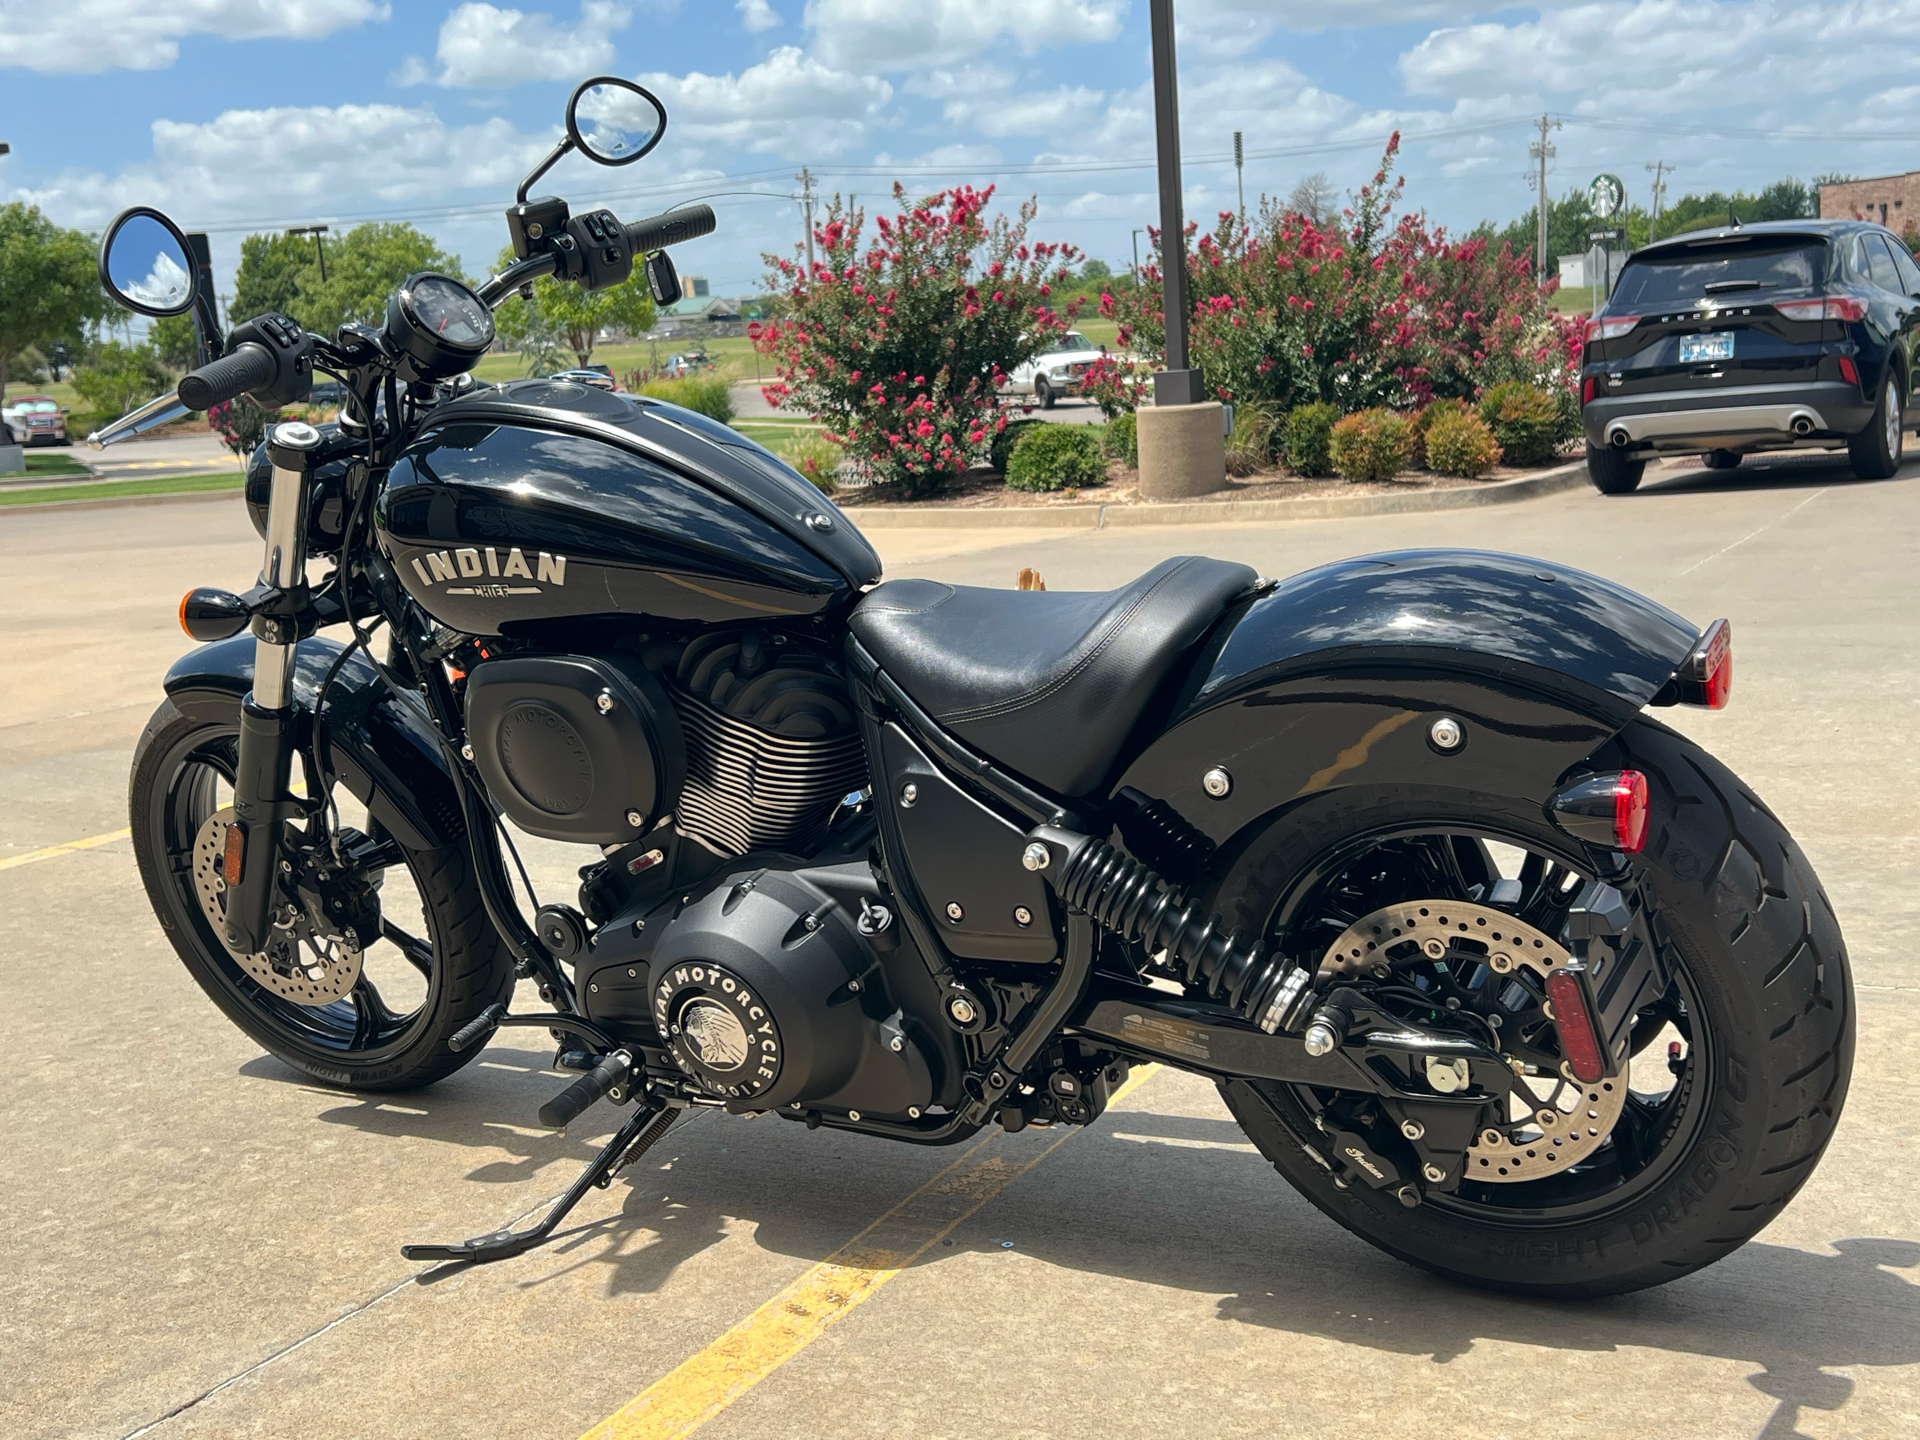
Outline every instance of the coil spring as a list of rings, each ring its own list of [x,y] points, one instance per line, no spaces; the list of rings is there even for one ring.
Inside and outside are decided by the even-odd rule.
[[[1186,905],[1153,869],[1129,857],[1105,841],[1094,839],[1080,848],[1066,866],[1056,885],[1064,903],[1087,914],[1096,924],[1142,946],[1150,956],[1162,951],[1181,978],[1257,1022],[1293,967],[1284,957],[1266,955],[1256,946],[1243,942],[1237,931],[1221,934],[1222,917],[1214,913],[1201,921],[1194,906]]]

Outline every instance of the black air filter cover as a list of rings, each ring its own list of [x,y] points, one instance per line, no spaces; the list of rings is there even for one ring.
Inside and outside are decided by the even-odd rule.
[[[468,674],[465,721],[476,764],[493,798],[515,824],[535,835],[574,843],[615,844],[634,840],[675,804],[686,772],[686,753],[678,718],[660,686],[638,661],[622,657],[548,655],[506,657],[484,661]]]

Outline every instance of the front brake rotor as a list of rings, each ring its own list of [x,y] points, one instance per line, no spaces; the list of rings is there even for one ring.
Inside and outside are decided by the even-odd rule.
[[[1319,984],[1389,977],[1396,961],[1447,963],[1451,972],[1473,962],[1492,972],[1480,983],[1495,985],[1521,967],[1543,977],[1571,959],[1565,947],[1543,932],[1502,911],[1466,901],[1415,899],[1384,907],[1352,923],[1327,949],[1318,968]],[[1624,1106],[1627,1090],[1625,1075],[1585,1085],[1557,1073],[1522,1074],[1508,1097],[1508,1119],[1485,1127],[1467,1153],[1466,1176],[1495,1184],[1528,1181],[1563,1171],[1589,1157],[1607,1139]]]
[[[253,978],[277,996],[303,1006],[320,1007],[348,997],[362,973],[362,953],[352,933],[322,934],[314,930],[307,917],[295,909],[289,924],[276,921],[266,950],[244,956],[227,947],[239,965]],[[233,808],[226,807],[209,816],[196,834],[192,869],[196,895],[216,937],[224,941],[226,931],[224,861],[227,833],[233,822]]]

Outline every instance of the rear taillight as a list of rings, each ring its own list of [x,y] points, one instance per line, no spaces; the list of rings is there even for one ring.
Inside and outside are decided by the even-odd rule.
[[[1562,830],[1577,839],[1602,848],[1630,854],[1639,853],[1645,845],[1648,827],[1649,799],[1646,778],[1641,772],[1629,770],[1585,776],[1560,790],[1548,801],[1548,814]]]
[[[1787,318],[1804,321],[1832,320],[1859,321],[1866,317],[1866,306],[1864,302],[1850,297],[1825,297],[1827,298],[1776,302],[1774,307],[1777,313]]]
[[[1838,360],[1839,369],[1843,379],[1849,383],[1859,385],[1859,377],[1857,368],[1851,357],[1841,356]]]
[[[1589,344],[1596,340],[1612,340],[1628,334],[1640,323],[1641,316],[1614,316],[1596,317],[1588,321],[1585,332],[1585,342]]]
[[[1681,703],[1716,709],[1724,708],[1730,700],[1732,677],[1731,630],[1726,619],[1717,619],[1710,624],[1653,703]]]

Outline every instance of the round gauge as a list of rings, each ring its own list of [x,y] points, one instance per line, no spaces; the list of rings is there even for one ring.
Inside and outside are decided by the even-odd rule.
[[[390,302],[386,330],[390,346],[409,360],[414,378],[426,380],[445,378],[469,370],[492,344],[495,332],[491,311],[469,287],[451,277],[428,273],[414,276],[403,284]]]

